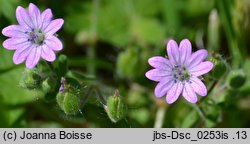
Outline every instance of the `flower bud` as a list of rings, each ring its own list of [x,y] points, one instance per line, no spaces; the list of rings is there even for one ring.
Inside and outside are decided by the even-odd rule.
[[[65,113],[65,114],[70,115],[76,114],[79,112],[80,104],[80,94],[81,90],[80,89],[81,87],[78,81],[74,79],[68,78],[62,78],[61,81],[61,85],[58,93],[56,98],[59,106]]]
[[[214,67],[212,71],[212,74],[215,79],[218,79],[222,77],[227,71],[226,61],[222,59],[220,55],[216,55],[214,59],[212,60],[214,64]]]
[[[42,83],[42,89],[45,93],[49,93],[53,91],[55,89],[56,85],[56,80],[51,76],[47,77]]]
[[[38,72],[36,68],[32,69],[27,69],[25,70],[21,79],[19,83],[21,87],[32,90],[38,88],[40,88],[42,80],[42,79]]]
[[[72,93],[68,92],[59,92],[57,95],[56,100],[57,98],[57,102],[59,106],[65,113],[65,114],[70,115],[77,114],[79,111],[80,104],[80,100],[78,96]]]
[[[230,87],[234,89],[237,89],[243,86],[246,81],[246,75],[242,69],[236,69],[238,70],[234,70],[230,71],[229,76],[228,74],[228,79]]]
[[[116,91],[114,95],[109,97],[108,96],[107,105],[105,108],[109,118],[110,118],[111,121],[115,123],[122,119],[126,116],[127,111],[127,107],[124,102],[124,101],[121,96],[120,96],[118,91]]]

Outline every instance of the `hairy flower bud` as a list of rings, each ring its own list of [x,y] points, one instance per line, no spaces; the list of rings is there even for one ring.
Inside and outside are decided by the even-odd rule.
[[[37,70],[38,69],[33,68],[35,69],[27,69],[25,70],[21,79],[19,83],[21,87],[32,90],[33,89],[40,88],[42,80],[42,79]]]
[[[108,98],[107,102],[106,111],[108,115],[108,116],[112,122],[116,123],[117,122],[125,117],[127,112],[127,107],[124,102],[124,101],[121,96],[120,96],[118,91],[116,91],[114,95],[109,97]]]
[[[61,85],[58,93],[56,98],[59,106],[65,113],[65,114],[70,115],[76,114],[79,112],[80,104],[80,87],[81,87],[79,83],[74,79],[66,78],[68,79],[62,78],[61,81]]]
[[[57,81],[51,76],[47,77],[42,83],[42,90],[46,93],[47,93],[51,92],[55,89],[56,85],[55,81]]]
[[[65,113],[65,114],[69,115],[76,114],[79,112],[80,102],[80,100],[78,96],[72,93],[68,92],[59,92],[57,95],[56,100],[57,98],[57,102],[59,106]]]
[[[243,86],[246,81],[246,75],[242,69],[236,69],[238,70],[234,70],[230,71],[229,76],[228,74],[228,79],[230,87],[236,89],[237,89]]]
[[[220,55],[216,55],[214,59],[212,60],[214,64],[214,67],[212,71],[212,74],[215,79],[218,79],[222,77],[227,71],[226,61],[222,59]]]

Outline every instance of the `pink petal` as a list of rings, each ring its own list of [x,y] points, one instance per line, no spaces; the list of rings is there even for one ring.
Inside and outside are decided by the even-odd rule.
[[[30,52],[34,47],[34,46],[30,44],[31,45],[27,45],[16,50],[13,57],[13,61],[15,64],[19,64],[21,63],[26,59]]]
[[[163,79],[165,77],[172,77],[172,73],[168,71],[160,69],[151,69],[153,70],[148,70],[150,71],[146,72],[145,76],[149,79],[155,81],[159,81]]]
[[[26,63],[26,67],[29,69],[31,69],[35,67],[38,63],[39,62],[42,50],[42,49],[39,45],[39,47],[32,48],[32,49],[27,58]]]
[[[156,97],[161,97],[167,94],[168,90],[173,86],[174,82],[174,80],[170,78],[164,78],[163,80],[158,83],[155,89],[155,93],[154,91]]]
[[[27,38],[10,38],[6,40],[3,42],[3,47],[10,50],[14,50],[24,46],[28,44],[29,44],[31,43],[27,41]]]
[[[45,44],[43,47],[42,45],[42,52],[41,57],[47,61],[51,62],[55,60],[56,58],[54,51],[46,46]]]
[[[61,41],[56,37],[55,36],[51,36],[47,38],[46,37],[45,43],[48,47],[55,51],[59,51],[63,49],[63,45]]]
[[[51,9],[46,9],[41,15],[41,25],[40,26],[41,30],[43,30],[48,26],[52,19],[53,15],[51,11]]]
[[[35,29],[38,29],[41,23],[41,15],[40,11],[37,7],[37,6],[32,3],[30,3],[29,6],[28,10],[29,12],[30,17],[33,23]]]
[[[169,59],[170,60],[172,64],[179,64],[179,53],[178,46],[176,42],[177,41],[171,40],[170,39],[167,45],[167,52]]]
[[[190,84],[194,91],[201,96],[206,96],[207,94],[207,89],[203,82],[199,79],[196,77],[191,77],[190,79],[191,83],[192,84]]]
[[[190,69],[189,70],[189,71],[191,75],[191,76],[195,76],[197,77],[207,73],[211,70],[212,70],[212,69],[214,65],[213,63],[209,61],[204,61],[206,62],[203,62],[196,66]]]
[[[191,103],[195,103],[199,100],[198,99],[193,89],[188,82],[185,82],[183,90],[183,97],[188,101]]]
[[[18,6],[16,10],[16,17],[19,24],[23,26],[27,29],[31,29],[34,28],[33,23],[27,11],[27,9],[26,11],[23,7],[19,6]]]
[[[8,37],[14,37],[16,38],[23,37],[21,38],[26,37],[28,40],[27,36],[28,37],[27,33],[26,35],[25,32],[26,31],[25,28],[19,25],[11,25],[7,27],[6,27],[2,30],[2,34]]]
[[[207,50],[203,49],[199,50],[195,52],[191,55],[191,58],[187,60],[186,64],[188,68],[192,68],[192,67],[196,66],[206,59],[206,58],[208,54]]]
[[[185,64],[185,61],[190,58],[192,51],[192,47],[190,41],[187,39],[185,39],[181,41],[180,44],[179,48],[180,54],[180,60],[181,64]]]
[[[171,87],[167,93],[166,100],[168,104],[172,104],[173,103],[177,100],[183,89],[183,84],[180,82],[175,83],[172,87]]]
[[[52,20],[48,26],[44,29],[45,34],[48,35],[52,35],[58,31],[62,26],[64,22],[64,20],[62,19],[54,19],[56,20]]]
[[[148,60],[148,61],[151,66],[155,68],[167,70],[172,71],[171,65],[169,61],[170,60],[168,60],[165,58],[160,56],[156,56],[151,58]]]

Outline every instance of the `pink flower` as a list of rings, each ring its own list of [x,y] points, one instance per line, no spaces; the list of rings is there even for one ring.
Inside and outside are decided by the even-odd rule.
[[[198,100],[196,93],[201,96],[207,96],[207,91],[206,87],[202,81],[198,77],[209,72],[214,66],[212,62],[208,61],[204,61],[208,54],[207,50],[203,49],[197,51],[192,54],[192,47],[190,42],[187,38],[181,41],[179,48],[177,44],[174,40],[170,40],[167,45],[167,52],[169,59],[163,58],[165,57],[157,56],[153,57],[148,60],[149,64],[155,69],[150,70],[146,73],[146,77],[151,80],[159,82],[155,89],[155,96],[159,98],[166,95],[166,99],[167,103],[171,104],[175,102],[178,98],[181,93],[185,99],[191,103],[196,103]]]
[[[46,9],[42,14],[39,9],[34,4],[30,3],[28,10],[27,10],[20,6],[17,7],[16,12],[16,17],[19,25],[11,25],[7,27],[2,30],[3,35],[10,37],[2,43],[5,49],[12,50],[16,50],[13,57],[14,64],[20,64],[26,60],[26,67],[31,69],[37,65],[41,57],[47,61],[51,62],[55,60],[56,56],[55,51],[60,51],[63,47],[62,42],[54,35],[62,26],[65,20],[59,19],[52,20],[52,13],[50,9]]]

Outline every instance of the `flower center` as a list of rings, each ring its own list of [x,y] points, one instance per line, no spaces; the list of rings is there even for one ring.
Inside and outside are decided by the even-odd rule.
[[[172,70],[173,71],[173,75],[176,82],[179,81],[184,82],[182,81],[189,80],[190,76],[186,68],[184,67],[186,66],[183,66],[175,65]]]
[[[44,42],[45,37],[43,33],[42,34],[41,30],[35,30],[33,28],[31,32],[26,32],[27,35],[28,33],[28,41],[32,42],[33,44],[42,45]]]

